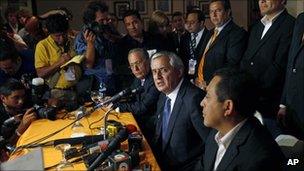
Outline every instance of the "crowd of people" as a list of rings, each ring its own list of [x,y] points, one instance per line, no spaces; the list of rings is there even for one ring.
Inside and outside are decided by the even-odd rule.
[[[287,0],[258,0],[261,19],[246,30],[234,22],[229,0],[210,0],[209,5],[210,20],[214,27],[209,31],[205,25],[205,13],[197,7],[190,9],[185,15],[177,11],[169,18],[164,12],[157,10],[151,14],[148,29],[144,30],[143,21],[138,11],[132,9],[126,11],[123,17],[123,23],[127,33],[123,34],[119,32],[117,25],[118,17],[110,13],[107,5],[99,1],[90,1],[84,10],[81,30],[77,31],[70,28],[69,22],[73,19],[72,13],[65,6],[35,17],[27,11],[8,7],[5,13],[5,22],[1,18],[0,51],[0,114],[1,134],[11,145],[15,144],[19,137],[37,117],[30,101],[31,91],[24,75],[43,78],[49,90],[43,96],[47,105],[55,100],[73,104],[80,104],[89,100],[91,91],[96,90],[106,95],[111,96],[127,88],[142,87],[142,91],[126,101],[115,103],[118,111],[132,113],[151,146],[158,162],[163,170],[282,170],[287,168],[287,160],[275,140],[278,135],[289,134],[300,140],[304,140],[304,13],[299,14],[296,18],[290,15],[286,8]],[[13,126],[8,126],[5,121],[12,117],[16,118]]]

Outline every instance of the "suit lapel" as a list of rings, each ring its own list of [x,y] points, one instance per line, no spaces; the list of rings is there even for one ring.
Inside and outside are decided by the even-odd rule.
[[[251,129],[251,127],[249,123],[250,121],[250,117],[241,128],[234,138],[231,142],[222,159],[217,168],[217,170],[227,170],[227,169],[229,165],[235,158],[239,153],[239,147],[242,146],[248,137],[250,133]]]
[[[286,10],[282,12],[274,22],[262,39],[260,39],[262,35],[262,33],[264,29],[264,27],[260,27],[261,30],[259,30],[258,34],[254,35],[256,38],[258,43],[257,44],[251,54],[251,57],[249,58],[252,58],[256,52],[260,49],[261,46],[265,44],[268,39],[273,36],[274,33],[278,30],[281,25],[281,24],[284,20],[287,14],[288,14]],[[258,23],[262,25],[264,24]]]
[[[210,51],[216,43],[228,35],[230,31],[231,30],[234,23],[232,20],[223,28],[223,29],[216,38],[210,46],[207,52],[207,54],[209,50]],[[212,31],[211,37],[209,38],[211,38],[214,32],[214,28]]]
[[[175,122],[177,118],[180,114],[180,112],[182,112],[181,108],[183,105],[183,98],[186,88],[185,82],[184,80],[180,88],[180,89],[176,98],[175,104],[174,104],[172,112],[169,120],[167,134],[165,141],[166,141],[165,144],[164,150],[167,146],[169,141],[171,136],[172,136],[172,132],[175,124]]]
[[[196,58],[197,62],[199,62],[200,58],[203,54],[202,54],[204,50],[203,45],[204,42],[208,31],[207,28],[205,28],[202,35],[200,40],[195,50]]]
[[[159,96],[159,100],[157,106],[158,106],[157,109],[157,113],[156,111],[157,116],[156,131],[155,135],[157,136],[155,137],[156,141],[162,141],[158,139],[161,139],[162,122],[162,117],[163,113],[162,113],[164,108],[165,96],[166,95],[162,94]]]
[[[214,141],[214,137],[217,131],[213,131],[213,133],[210,133],[209,137],[208,141],[209,139],[210,145],[208,142],[207,145],[205,148],[206,151],[205,152],[204,159],[205,157],[204,167],[206,171],[213,171],[213,169],[215,161],[216,155],[218,150],[218,146],[215,140]]]

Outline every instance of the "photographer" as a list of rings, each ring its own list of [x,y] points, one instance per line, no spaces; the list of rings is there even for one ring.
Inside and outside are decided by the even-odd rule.
[[[92,89],[96,89],[101,88],[100,85],[105,85],[107,92],[105,92],[109,95],[113,94],[115,91],[112,74],[112,61],[111,57],[113,53],[113,44],[105,36],[111,32],[111,28],[108,24],[108,7],[103,2],[94,1],[89,3],[83,15],[84,25],[82,30],[76,37],[75,43],[75,47],[76,53],[81,54],[85,54],[85,67],[84,72],[85,78],[93,80],[91,85],[90,85]],[[92,87],[92,85],[96,85],[96,87]],[[86,82],[86,87],[88,86]]]
[[[14,79],[10,79],[0,87],[0,97],[1,101],[0,108],[0,121],[1,127],[0,136],[2,136],[11,144],[15,144],[20,136],[22,135],[34,120],[36,120],[36,114],[33,108],[27,109],[26,112],[24,107],[25,97],[25,89],[21,82]]]

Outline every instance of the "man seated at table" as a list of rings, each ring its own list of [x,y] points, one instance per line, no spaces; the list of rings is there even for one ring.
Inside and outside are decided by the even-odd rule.
[[[152,137],[155,129],[154,118],[152,115],[156,112],[156,106],[159,94],[159,92],[155,87],[150,69],[149,55],[146,50],[140,48],[136,48],[129,51],[128,58],[129,65],[131,70],[133,74],[136,78],[131,85],[131,89],[141,87],[142,91],[136,95],[134,100],[129,102],[123,103],[117,103],[120,112],[130,112],[133,114],[147,139],[150,140]]]
[[[246,73],[232,68],[227,68],[216,71],[213,78],[207,87],[207,94],[200,104],[203,108],[204,125],[215,129],[210,133],[206,142],[203,164],[205,171],[224,170],[282,170],[282,167],[288,163],[284,161],[284,156],[279,147],[266,128],[262,126],[260,122],[253,115],[256,109],[256,104],[258,96],[257,87],[252,77]]]
[[[36,114],[32,108],[26,110],[24,104],[25,100],[25,89],[22,83],[17,80],[13,79],[9,79],[8,81],[3,84],[0,88],[0,97],[1,101],[0,108],[0,123],[1,127],[0,136],[1,136],[13,145],[17,142],[18,138],[22,135],[33,121],[36,120]],[[12,119],[11,121],[8,119]]]
[[[204,143],[210,130],[203,125],[201,113],[200,102],[204,96],[204,92],[195,86],[188,80],[184,78],[184,66],[182,61],[176,54],[169,52],[160,52],[153,55],[151,61],[151,68],[155,85],[158,90],[162,92],[158,100],[156,116],[157,116],[156,123],[156,129],[154,145],[154,151],[162,170],[193,170],[194,165],[200,158],[204,151]]]

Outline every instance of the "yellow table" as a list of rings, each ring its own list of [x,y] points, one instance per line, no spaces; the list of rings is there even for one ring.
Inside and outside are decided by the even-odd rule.
[[[17,143],[17,147],[23,145],[30,143],[54,132],[73,122],[73,120],[67,119],[59,119],[55,121],[45,120],[47,119],[41,119],[33,122],[23,135],[19,139]],[[48,147],[43,147],[44,165],[45,168],[58,164],[61,159],[61,154],[59,150],[57,150],[52,146]],[[96,135],[96,132],[89,129],[89,125],[103,117],[104,111],[102,110],[98,110],[80,120],[80,123],[84,126],[85,130],[88,135]],[[144,158],[141,162],[141,164],[148,163],[152,166],[152,170],[160,170],[160,169],[157,163],[150,147],[146,140],[144,138],[143,142]],[[118,118],[110,114],[108,119],[115,120],[123,124],[133,124],[139,129],[137,124],[132,114],[128,113],[122,113],[118,114]],[[42,142],[47,142],[47,141],[65,138],[70,138],[72,133],[71,126]],[[73,164],[75,170],[86,170],[84,163]],[[25,154],[29,149],[15,154],[11,159],[18,156]],[[103,125],[103,120],[93,125],[93,127]]]

